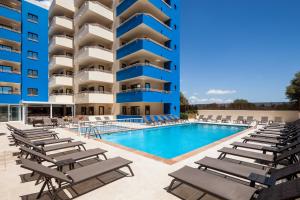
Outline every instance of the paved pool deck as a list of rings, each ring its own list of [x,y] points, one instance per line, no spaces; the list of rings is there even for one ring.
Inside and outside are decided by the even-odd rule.
[[[131,166],[135,176],[133,177],[124,177],[91,191],[75,198],[81,200],[92,200],[96,199],[109,200],[177,200],[180,199],[164,190],[170,184],[171,180],[168,174],[186,165],[194,167],[198,167],[194,162],[206,156],[214,157],[218,157],[219,153],[216,151],[225,146],[229,147],[232,142],[240,140],[244,136],[255,130],[253,129],[244,131],[238,134],[233,135],[197,150],[174,162],[169,163],[134,152],[124,148],[109,144],[100,140],[89,139],[82,136],[79,136],[75,133],[62,128],[58,128],[54,130],[58,132],[60,137],[72,137],[75,141],[79,140],[85,142],[87,149],[99,147],[108,151],[107,156],[111,158],[119,156],[123,157],[134,162]],[[0,134],[0,192],[2,200],[27,199],[34,199],[34,195],[39,191],[41,185],[35,186],[33,181],[29,181],[28,175],[29,171],[22,168],[16,164],[17,156],[13,156],[13,152],[18,152],[18,148],[14,146],[9,145],[8,135],[11,135],[4,123],[0,123],[0,132],[6,135]],[[190,200],[199,198],[200,192],[189,188],[183,188],[180,195],[185,198]],[[206,195],[203,199],[216,199]],[[46,195],[41,199],[49,199]],[[104,178],[109,179],[109,177],[102,177]],[[123,172],[127,172],[125,168]],[[117,177],[116,175],[111,175]]]

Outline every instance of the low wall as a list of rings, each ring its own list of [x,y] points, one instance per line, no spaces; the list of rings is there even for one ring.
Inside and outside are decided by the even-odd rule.
[[[284,122],[289,122],[294,121],[300,118],[300,114],[299,111],[274,111],[256,110],[198,110],[198,114],[201,115],[207,116],[209,115],[213,115],[213,119],[215,119],[217,115],[221,115],[223,116],[221,117],[232,116],[232,120],[236,120],[238,116],[242,116],[246,117],[249,116],[253,116],[255,120],[260,121],[262,116],[267,116],[269,119],[271,121],[275,119],[275,117],[281,117]]]

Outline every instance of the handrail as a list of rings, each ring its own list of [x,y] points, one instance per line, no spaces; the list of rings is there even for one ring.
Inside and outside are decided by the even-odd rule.
[[[163,68],[153,64],[149,63],[135,63],[137,64],[130,65],[125,67],[118,70],[118,72],[121,71],[131,68],[131,67],[142,66],[152,67],[162,70],[169,72],[171,72],[171,70]]]
[[[6,95],[11,94],[20,95],[22,93],[20,92],[0,92],[0,94],[8,94]]]
[[[154,16],[148,13],[137,13],[133,15],[121,23],[117,28],[121,27],[122,25],[134,18],[138,16],[139,15],[147,15],[153,18],[161,24],[167,28],[171,30],[172,30],[172,28],[164,23],[160,20]]]
[[[1,28],[15,32],[20,33],[21,33],[21,31],[16,29],[11,28],[4,26],[0,25],[0,29]]]
[[[50,76],[50,80],[51,78],[60,77],[64,77],[73,78],[73,75],[61,74],[53,74],[51,75]]]
[[[168,50],[172,51],[172,49],[165,46],[159,43],[152,39],[148,38],[134,38],[136,39],[132,40],[129,42],[121,46],[116,50],[118,50],[130,44],[139,40],[148,40],[154,43],[155,43],[160,46]]]
[[[56,37],[61,37],[73,40],[73,37],[72,37],[65,35],[54,35],[53,37],[52,35],[51,41],[52,43],[52,40]]]
[[[5,73],[10,73],[17,74],[21,74],[21,72],[20,71],[12,70],[14,71],[4,70],[0,70],[0,72]]]
[[[71,96],[75,95],[72,93],[51,93],[50,96],[63,96],[64,95]]]
[[[79,51],[78,54],[82,53],[82,51],[86,50],[88,48],[94,48],[104,50],[112,53],[112,50],[98,46],[86,46],[82,47]]]
[[[21,10],[7,6],[7,5],[0,3],[1,8],[2,7],[5,7],[9,9],[11,9],[17,12],[21,13]]]
[[[57,57],[65,57],[73,59],[73,56],[63,55],[54,55],[53,57],[52,55],[50,62],[52,62],[52,58],[53,59]]]
[[[164,0],[161,1],[168,6],[170,8],[172,8],[170,4],[169,4]]]
[[[169,94],[170,92],[171,91],[161,90],[150,88],[136,88],[134,89],[129,89],[120,91],[119,93],[124,93],[139,92],[156,92]]]
[[[21,53],[21,51],[20,50],[16,50],[4,48],[0,47],[0,50],[10,51],[9,52]]]
[[[112,94],[112,92],[106,91],[81,91],[77,93],[77,95],[84,94]]]
[[[112,71],[99,69],[82,69],[78,71],[77,75],[82,73],[85,72],[96,72],[94,71],[98,72],[102,72],[112,74]]]

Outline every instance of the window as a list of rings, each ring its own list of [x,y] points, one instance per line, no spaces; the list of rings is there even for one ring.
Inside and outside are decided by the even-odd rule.
[[[10,66],[0,65],[0,72],[12,72],[13,70],[14,69]]]
[[[12,94],[13,88],[10,86],[0,86],[0,94]]]
[[[27,18],[27,20],[31,22],[38,23],[38,16],[31,13],[28,13]]]
[[[13,49],[11,46],[0,44],[0,49],[10,51],[14,50]]]
[[[27,53],[27,57],[31,59],[38,59],[38,52],[28,51]]]
[[[99,106],[99,115],[104,115],[104,106]]]
[[[147,105],[145,107],[145,115],[150,115],[150,107],[151,106]]]
[[[177,65],[174,65],[174,70],[178,69],[177,68]]]
[[[174,9],[176,10],[177,9],[177,5],[175,3],[174,5]]]
[[[177,29],[177,25],[175,23],[174,25],[174,29],[176,30]]]
[[[39,38],[38,34],[32,33],[33,32],[28,32],[28,40],[37,41],[38,41],[38,36]]]
[[[28,96],[37,96],[38,94],[38,89],[36,88],[28,88],[27,90]]]
[[[27,76],[31,78],[37,78],[38,76],[38,70],[28,69],[28,71]]]

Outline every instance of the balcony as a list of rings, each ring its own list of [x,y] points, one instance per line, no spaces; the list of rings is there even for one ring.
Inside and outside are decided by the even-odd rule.
[[[117,50],[117,59],[123,59],[127,57],[128,56],[132,56],[135,54],[150,54],[150,56],[156,56],[158,59],[167,60],[165,61],[172,60],[173,56],[172,53],[172,49],[169,48],[151,39],[147,38],[138,38],[124,45]]]
[[[70,104],[73,104],[73,94],[60,93],[56,93],[54,94],[50,94],[49,97],[49,102],[54,103]]]
[[[55,33],[72,33],[74,32],[73,27],[73,20],[64,16],[55,16],[52,20],[49,27],[49,35],[51,35]]]
[[[19,22],[21,21],[21,13],[19,9],[13,8],[0,3],[0,12],[2,16],[6,16],[5,17],[13,20]]]
[[[49,82],[49,86],[50,88],[55,87],[72,87],[73,85],[73,78],[72,76],[62,75],[52,75],[54,76],[50,77]]]
[[[108,27],[110,27],[113,21],[114,17],[114,15],[112,9],[97,1],[86,1],[79,9],[75,17],[76,24],[80,25],[79,26],[83,23],[90,20],[91,19],[96,19],[104,25]]]
[[[94,103],[104,104],[105,103],[110,104],[114,103],[114,101],[113,94],[109,92],[99,91],[88,91],[86,92],[82,92],[76,95],[75,98],[75,103],[77,104]]]
[[[167,21],[170,17],[171,7],[163,1],[161,0],[149,0],[145,1],[141,0],[126,0],[124,1],[123,1],[117,6],[116,11],[116,15],[123,18],[128,18],[133,15],[140,12],[146,13],[150,13],[151,14],[162,21]]]
[[[170,82],[172,78],[171,75],[171,71],[155,65],[147,63],[137,63],[139,64],[132,65],[125,68],[119,70],[116,75],[117,79],[117,81],[122,81],[138,77],[148,77],[166,82]]]
[[[21,100],[21,93],[19,92],[11,92],[9,93],[0,93],[0,104],[19,104]]]
[[[97,70],[91,71],[93,70],[83,70],[85,71],[80,71],[76,76],[76,83],[83,84],[83,83],[92,82],[100,82],[111,83],[111,85],[114,81],[112,72],[108,71],[103,71]]]
[[[21,83],[21,72],[17,71],[0,71],[0,78],[1,82],[19,83]]]
[[[165,103],[170,103],[173,101],[171,97],[171,91],[157,90],[149,88],[138,88],[136,89],[122,91],[117,94],[117,103],[121,103],[138,102],[145,102],[152,103],[150,102]]]
[[[77,63],[82,64],[88,62],[97,62],[101,61],[107,63],[113,63],[114,59],[114,58],[113,54],[111,50],[107,49],[97,46],[86,46],[79,50],[76,62],[79,62]]]
[[[129,40],[128,39],[128,38],[134,36],[141,35],[145,36],[146,33],[149,38],[151,36],[155,38],[156,41],[160,41],[164,42],[168,41],[172,34],[172,29],[161,21],[150,14],[142,13],[137,13],[122,23],[117,29],[117,37],[121,37],[121,39]]]
[[[61,16],[63,15],[68,17],[72,17],[75,11],[75,7],[74,0],[53,0],[53,4],[52,2],[50,9],[49,7],[49,18],[53,17],[54,16]]]
[[[14,41],[20,43],[21,41],[21,32],[18,30],[10,28],[3,26],[0,25],[0,38],[2,38],[7,40]]]
[[[65,49],[69,50],[73,49],[73,38],[63,35],[57,35],[53,37],[52,38],[50,42],[49,51],[52,52],[58,49]]]
[[[0,47],[0,60],[11,61],[11,62],[20,63],[21,61],[21,55],[20,51],[11,50],[5,49],[1,49]]]
[[[79,44],[92,42],[93,41],[101,41],[101,42],[106,44],[110,44],[113,42],[114,38],[114,36],[112,30],[106,27],[96,23],[91,23],[83,25],[76,36],[76,40]]]
[[[49,69],[52,70],[62,67],[63,68],[73,68],[73,59],[74,58],[63,55],[59,55],[61,56],[53,56],[50,61],[49,65]]]

